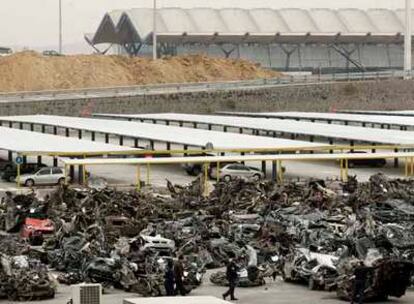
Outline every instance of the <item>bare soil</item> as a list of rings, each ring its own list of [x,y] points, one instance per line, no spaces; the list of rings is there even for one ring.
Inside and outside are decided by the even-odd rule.
[[[113,86],[123,86],[148,84],[197,82],[242,80],[277,77],[278,73],[263,69],[259,66],[248,61],[213,58],[201,55],[169,57],[153,61],[147,58],[119,56],[87,55],[49,57],[33,52],[23,52],[5,57],[0,57],[0,92],[30,91],[62,89],[95,88]]]

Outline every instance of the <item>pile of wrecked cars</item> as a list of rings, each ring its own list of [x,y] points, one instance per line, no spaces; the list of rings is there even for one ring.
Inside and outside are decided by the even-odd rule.
[[[359,183],[352,176],[347,183],[332,181],[287,182],[281,185],[264,181],[248,181],[240,179],[217,183],[208,197],[203,196],[203,183],[198,179],[186,186],[176,186],[168,182],[167,189],[145,189],[140,192],[121,192],[109,188],[77,190],[63,186],[41,200],[32,194],[15,196],[9,195],[3,199],[0,208],[0,225],[12,234],[0,235],[1,272],[7,279],[0,284],[0,296],[11,300],[48,298],[53,297],[57,284],[75,284],[83,282],[99,283],[106,287],[113,287],[147,296],[165,296],[164,274],[167,263],[182,254],[185,258],[184,285],[189,292],[201,285],[206,270],[224,267],[230,256],[236,256],[239,267],[239,287],[261,286],[280,275],[287,282],[305,283],[313,290],[336,291],[339,298],[350,299],[352,295],[355,266],[362,262],[370,269],[365,299],[383,299],[389,296],[402,297],[412,282],[414,265],[414,180],[390,180],[382,175],[373,175],[368,183]],[[221,286],[228,285],[224,271],[214,270],[210,277],[211,282]]]

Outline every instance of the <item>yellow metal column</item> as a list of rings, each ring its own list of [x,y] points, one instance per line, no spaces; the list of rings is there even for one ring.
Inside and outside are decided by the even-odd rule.
[[[343,159],[340,159],[340,180],[343,181],[343,175],[344,177],[343,170]]]
[[[87,172],[86,167],[84,164],[82,167],[83,176],[83,180],[82,182],[84,186],[87,186],[87,178],[86,174]]]
[[[17,164],[17,187],[20,188],[21,186],[21,175],[20,164]]]
[[[284,178],[283,173],[282,166],[282,162],[283,161],[279,160],[277,162],[277,169],[278,167],[277,175],[278,183],[283,183]]]
[[[408,177],[409,173],[409,159],[407,156],[405,159],[405,177]]]
[[[411,168],[410,172],[410,176],[413,176],[414,174],[414,159],[412,156],[411,158],[411,165],[410,163]]]
[[[67,177],[68,173],[68,166],[69,165],[65,164],[64,169],[64,184],[67,185],[68,183],[68,175]]]
[[[216,182],[219,183],[220,181],[220,162],[217,162],[217,166],[216,173],[217,177],[216,175]]]
[[[349,165],[349,161],[348,159],[344,159],[345,165],[345,171],[344,182],[347,182],[348,180],[348,173]]]
[[[147,176],[146,183],[148,187],[150,185],[150,181],[151,167],[149,163],[147,165],[147,170],[146,170],[147,172]]]
[[[140,165],[137,165],[137,170],[136,174],[137,180],[137,191],[139,192],[141,189],[141,170]]]
[[[208,173],[209,163],[204,163],[204,196],[208,197],[207,196],[209,195],[208,182]]]

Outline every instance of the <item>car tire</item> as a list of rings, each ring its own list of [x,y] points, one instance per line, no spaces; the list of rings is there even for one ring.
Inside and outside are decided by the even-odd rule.
[[[318,286],[315,281],[311,276],[309,279],[308,285],[308,289],[311,290],[318,290]]]
[[[16,177],[14,176],[9,176],[7,179],[7,181],[11,183],[12,181],[13,183]]]
[[[65,178],[60,178],[58,181],[58,185],[64,185],[65,183]]]
[[[227,175],[223,177],[223,180],[226,182],[230,182],[232,178],[231,177],[230,175]]]
[[[260,181],[262,177],[261,176],[260,174],[254,174],[253,177],[254,181]]]
[[[36,184],[35,183],[33,179],[29,179],[25,181],[25,186],[30,187],[32,187]]]

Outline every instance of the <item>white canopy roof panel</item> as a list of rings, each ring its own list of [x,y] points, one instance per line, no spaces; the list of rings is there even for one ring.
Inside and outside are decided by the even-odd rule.
[[[238,127],[276,132],[281,132],[336,139],[374,143],[400,145],[410,145],[414,144],[414,132],[393,130],[387,130],[350,126],[330,125],[328,129],[326,123],[317,123],[276,119],[270,119],[230,116],[197,115],[189,114],[164,113],[160,114],[134,114],[126,115],[118,114],[98,114],[98,115],[115,118],[132,118],[139,119],[162,120],[177,121],[194,122],[227,126]]]
[[[80,153],[109,152],[119,152],[137,150],[132,148],[108,144],[77,139],[54,135],[40,133],[24,130],[0,127],[0,149],[17,152],[62,153],[72,153],[76,154]]]
[[[163,142],[167,142],[191,146],[205,147],[207,143],[212,143],[214,147],[219,149],[258,148],[300,148],[328,146],[321,144],[317,144],[308,142],[248,135],[196,129],[132,122],[101,119],[80,118],[59,116],[37,115],[31,116],[20,116],[0,117],[0,121],[6,121],[31,123],[92,131],[113,134],[128,137],[145,139]]]

